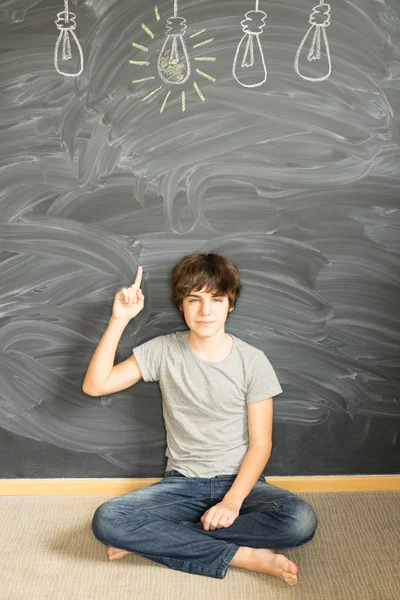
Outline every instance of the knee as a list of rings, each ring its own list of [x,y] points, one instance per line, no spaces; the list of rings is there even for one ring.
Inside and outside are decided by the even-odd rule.
[[[118,529],[118,512],[116,506],[111,501],[107,501],[98,507],[95,512],[92,521],[92,531],[96,538],[101,542],[107,545],[115,545],[115,534]]]
[[[292,519],[292,526],[291,531],[293,538],[294,546],[299,546],[309,541],[313,538],[317,528],[318,520],[315,512],[311,505],[299,497],[296,496],[291,499]]]

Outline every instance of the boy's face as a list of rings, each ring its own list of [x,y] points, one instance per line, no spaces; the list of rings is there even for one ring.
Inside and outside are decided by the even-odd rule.
[[[218,296],[206,291],[204,287],[201,291],[193,291],[183,299],[182,308],[185,320],[190,330],[202,337],[210,337],[224,325],[228,314],[233,308],[229,308],[229,301],[227,296]]]

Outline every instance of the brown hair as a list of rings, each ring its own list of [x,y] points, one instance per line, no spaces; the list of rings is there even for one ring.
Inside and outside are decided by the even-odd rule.
[[[212,292],[222,296],[228,296],[229,304],[230,308],[234,307],[239,296],[242,290],[242,285],[238,271],[237,266],[230,261],[227,257],[217,253],[202,254],[198,253],[191,253],[181,258],[173,268],[171,277],[172,291],[172,300],[178,310],[181,310],[182,303],[183,299],[193,291],[199,291],[205,287],[206,291]]]

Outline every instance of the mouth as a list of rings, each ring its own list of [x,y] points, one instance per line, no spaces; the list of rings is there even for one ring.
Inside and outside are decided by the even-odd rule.
[[[197,322],[197,324],[201,325],[206,325],[204,326],[209,325],[210,325],[214,323],[215,322]]]

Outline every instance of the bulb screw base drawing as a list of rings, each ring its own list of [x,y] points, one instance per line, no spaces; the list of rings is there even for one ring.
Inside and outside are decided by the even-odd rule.
[[[330,5],[323,3],[322,4],[315,6],[312,10],[309,20],[309,24],[324,27],[330,26]]]
[[[245,19],[241,22],[242,28],[244,33],[252,34],[256,35],[262,33],[267,15],[265,12],[258,10],[248,11],[245,15]]]
[[[187,26],[186,24],[187,22],[185,18],[175,16],[177,17],[172,17],[168,18],[166,25],[166,35],[173,36],[182,36],[185,34]]]

